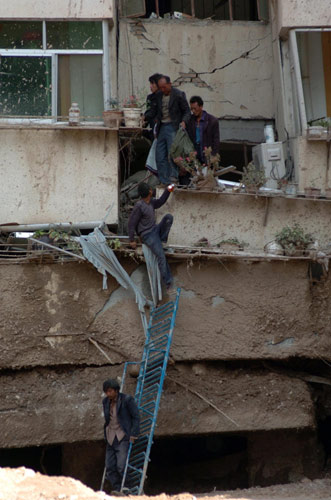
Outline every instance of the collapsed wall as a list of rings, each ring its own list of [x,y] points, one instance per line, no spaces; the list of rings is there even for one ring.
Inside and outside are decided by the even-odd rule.
[[[229,477],[242,477],[241,486],[282,482],[304,475],[315,478],[323,468],[323,450],[318,441],[315,401],[318,387],[325,418],[331,414],[324,378],[316,381],[323,360],[329,363],[330,279],[314,284],[308,278],[306,261],[272,262],[182,262],[172,264],[176,283],[182,287],[169,368],[159,413],[155,450],[173,446],[185,438],[185,448],[200,449],[196,440],[221,439],[220,455],[208,459],[210,473],[216,477],[228,474],[223,480],[224,487],[236,487]],[[1,402],[0,415],[0,449],[58,445],[62,447],[62,471],[87,481],[91,457],[95,452],[101,476],[103,456],[102,434],[103,418],[101,409],[102,383],[105,378],[121,376],[124,361],[140,360],[144,337],[139,314],[133,297],[109,276],[107,291],[102,290],[102,278],[88,263],[2,265],[0,286],[3,299],[0,326],[2,349],[0,379]],[[123,257],[122,263],[134,280],[148,288],[145,266]],[[160,471],[164,468],[156,454],[151,465],[151,478],[161,478]],[[126,391],[134,393],[135,372],[128,377]],[[87,453],[80,453],[77,466],[77,446],[85,448]],[[224,435],[233,443],[224,451]],[[150,479],[150,491],[156,492],[158,486]],[[241,442],[240,451],[235,452],[237,440]],[[188,472],[184,465],[175,467],[180,470]],[[190,477],[195,477],[193,462]],[[67,458],[76,455],[75,462]],[[238,469],[246,472],[238,476]]]

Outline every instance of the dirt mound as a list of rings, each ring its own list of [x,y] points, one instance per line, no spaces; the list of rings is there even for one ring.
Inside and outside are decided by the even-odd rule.
[[[102,492],[95,492],[78,481],[67,477],[49,477],[25,468],[21,467],[16,469],[0,468],[0,500],[113,500],[118,497],[109,496]],[[305,479],[299,483],[273,486],[265,488],[253,488],[242,490],[228,491],[224,493],[213,492],[205,495],[199,495],[199,500],[204,497],[212,500],[331,500],[331,479],[318,480],[312,481]],[[187,493],[170,497],[164,494],[153,497],[130,497],[131,499],[144,500],[150,499],[157,500],[197,500],[194,495]]]

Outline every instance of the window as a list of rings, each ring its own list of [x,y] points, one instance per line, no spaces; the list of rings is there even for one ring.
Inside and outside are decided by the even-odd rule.
[[[121,0],[121,15],[128,17],[137,17],[141,16],[150,17],[153,12],[160,16],[170,17],[175,12],[184,13],[182,14],[201,19],[210,18],[216,20],[250,20],[254,21],[259,20],[267,21],[269,16],[268,7],[268,0],[132,0]]]
[[[294,86],[294,91],[300,116],[301,127],[302,131],[306,131],[307,125],[318,125],[326,128],[330,127],[331,121],[331,29],[299,29],[290,31],[291,54],[293,63],[295,77]]]
[[[79,105],[82,119],[92,121],[101,120],[102,111],[107,108],[107,101],[110,95],[108,66],[104,61],[106,57],[104,47],[108,48],[108,22],[88,22],[84,21],[74,22],[32,22],[24,21],[20,22],[2,21],[0,25],[0,118],[45,118],[52,121],[66,119],[71,103],[76,101]]]

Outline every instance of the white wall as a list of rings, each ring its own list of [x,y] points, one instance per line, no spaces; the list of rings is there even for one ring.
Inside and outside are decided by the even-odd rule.
[[[0,223],[34,224],[64,222],[71,222],[75,223],[102,220],[110,204],[115,203],[107,221],[111,224],[118,222],[118,141],[116,132],[84,130],[23,130],[0,130],[1,157],[0,162],[0,197],[2,201],[0,215]]]
[[[249,244],[246,250],[250,252],[263,251],[264,245],[275,239],[275,234],[287,225],[293,226],[294,223],[299,223],[306,231],[312,233],[323,245],[331,242],[331,202],[300,200],[278,197],[270,199],[268,213],[266,218],[266,198],[243,194],[217,194],[190,192],[179,193],[175,191],[166,205],[157,211],[158,218],[168,212],[174,215],[174,222],[169,237],[169,243],[186,246],[194,246],[203,237],[207,238],[211,244],[215,245],[221,241],[235,238]]]
[[[66,20],[73,19],[85,19],[90,20],[112,18],[114,11],[114,0],[49,0],[0,0],[0,19],[20,19],[24,20],[35,19],[62,19]]]
[[[277,12],[277,21],[278,31],[282,36],[286,36],[289,29],[293,27],[314,27],[331,26],[331,15],[330,0],[271,0],[271,5]]]
[[[273,65],[271,26],[256,22],[201,21],[159,20],[132,21],[121,18],[120,25],[119,68],[119,91],[121,100],[133,93],[142,92],[145,96],[149,92],[148,77],[155,72],[169,75],[179,89],[185,91],[188,98],[193,95],[199,95],[205,100],[205,109],[218,117],[262,118],[269,119],[274,118],[272,69]]]

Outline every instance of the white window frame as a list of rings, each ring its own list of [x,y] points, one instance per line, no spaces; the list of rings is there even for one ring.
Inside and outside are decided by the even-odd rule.
[[[102,66],[103,82],[102,80],[104,109],[108,109],[111,95],[110,63],[109,44],[109,24],[107,20],[102,20],[102,31],[103,49],[75,49],[55,50],[46,48],[46,21],[42,20],[42,49],[0,49],[0,56],[23,57],[50,57],[52,66],[52,108],[51,117],[15,118],[15,115],[11,118],[2,118],[0,115],[0,123],[18,124],[35,123],[52,124],[57,123],[58,85],[58,55],[102,55]]]
[[[300,28],[296,29],[290,29],[289,36],[290,50],[296,85],[297,97],[297,102],[299,110],[300,123],[301,127],[301,134],[306,137],[309,135],[309,129],[307,119],[306,108],[302,78],[300,66],[299,55],[297,42],[297,38],[296,34],[299,32],[325,32],[331,31],[331,28]],[[327,134],[324,139],[329,140]]]

